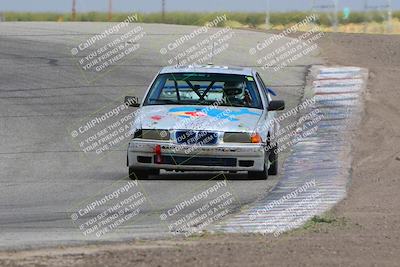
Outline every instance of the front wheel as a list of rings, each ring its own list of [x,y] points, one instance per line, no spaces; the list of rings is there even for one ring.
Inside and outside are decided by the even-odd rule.
[[[156,169],[154,170],[140,169],[136,169],[132,167],[129,167],[129,178],[132,180],[136,180],[136,179],[140,180],[144,180],[149,178],[150,175],[159,175],[160,171]]]
[[[268,173],[270,175],[277,175],[278,173],[278,145],[275,145],[275,147],[271,149],[270,153],[269,154],[270,168],[269,166]]]

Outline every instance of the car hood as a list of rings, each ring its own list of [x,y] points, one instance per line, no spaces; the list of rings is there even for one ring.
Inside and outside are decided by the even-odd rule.
[[[187,129],[199,130],[243,132],[253,131],[256,127],[259,120],[262,115],[263,111],[258,109],[239,107],[190,106],[174,105],[152,105],[150,106],[143,106],[140,110],[137,118],[134,124],[134,128],[151,129],[166,129],[170,130]]]

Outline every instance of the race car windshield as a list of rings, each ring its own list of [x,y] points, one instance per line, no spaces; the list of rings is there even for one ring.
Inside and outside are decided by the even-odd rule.
[[[154,82],[146,99],[143,105],[210,105],[217,103],[221,106],[226,106],[245,107],[262,109],[262,104],[259,92],[253,77],[244,75],[222,74],[198,73],[170,73],[168,74],[160,74]]]

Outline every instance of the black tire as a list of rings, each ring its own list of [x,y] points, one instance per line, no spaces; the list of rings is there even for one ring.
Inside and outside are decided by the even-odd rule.
[[[271,163],[270,167],[268,171],[268,174],[271,175],[277,175],[278,173],[278,155],[277,150],[278,152],[278,147],[277,145],[273,148],[272,148],[269,154],[269,160]]]
[[[264,162],[264,170],[262,171],[249,171],[248,174],[248,178],[250,179],[263,180],[267,180],[268,178],[268,173],[267,166],[268,168],[268,163],[266,159],[268,157],[265,157]]]
[[[136,169],[132,167],[129,167],[129,178],[132,180],[137,180],[135,179],[142,180],[148,179],[149,175],[150,174],[148,170],[142,170]]]

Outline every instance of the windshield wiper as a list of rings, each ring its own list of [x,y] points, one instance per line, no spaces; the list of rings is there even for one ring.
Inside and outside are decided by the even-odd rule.
[[[147,103],[149,104],[153,104],[151,103],[154,102],[161,104],[179,104],[179,102],[175,100],[165,99],[149,99]]]
[[[200,105],[211,105],[215,103],[217,103],[217,101],[207,100],[180,100],[180,101],[168,99],[149,99],[145,104],[145,105],[160,104],[173,104],[177,105],[181,104]]]
[[[243,107],[252,108],[256,108],[258,107],[253,107],[248,105],[240,104],[220,104],[220,106],[233,107]]]
[[[191,100],[179,100],[163,99],[149,99],[146,104],[148,105],[155,104],[177,104],[175,105],[184,104],[193,104],[193,101]]]
[[[199,100],[198,99],[197,104],[204,105],[210,105],[216,103],[217,103],[217,101],[205,100]]]

